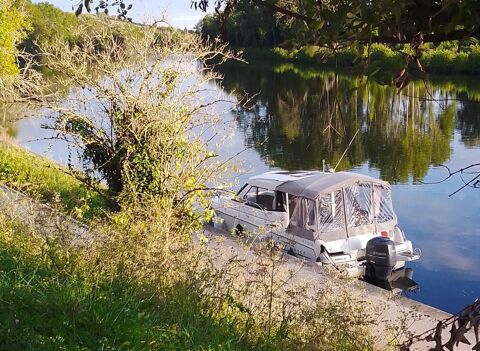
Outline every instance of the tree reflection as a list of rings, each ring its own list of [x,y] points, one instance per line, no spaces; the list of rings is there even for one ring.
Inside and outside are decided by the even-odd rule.
[[[461,134],[462,140],[466,147],[480,147],[480,102],[468,100],[468,97],[466,93],[460,93],[459,95],[462,100],[462,108],[458,112],[456,126],[456,128],[460,130]]]
[[[0,102],[0,137],[2,133],[6,133],[10,137],[14,138],[17,134],[17,129],[16,122],[20,119],[24,117],[25,113],[24,107],[20,104],[9,104]]]
[[[221,68],[225,77],[223,84],[226,90],[260,94],[251,100],[251,107],[238,110],[236,116],[239,127],[244,133],[247,145],[254,146],[266,162],[285,169],[322,169],[322,159],[335,166],[355,134],[359,131],[336,170],[345,170],[368,162],[369,166],[379,169],[382,178],[394,182],[406,182],[410,176],[414,180],[421,180],[427,172],[430,165],[437,165],[448,161],[452,153],[450,145],[455,127],[459,128],[466,143],[478,145],[480,138],[478,114],[480,107],[479,103],[457,102],[456,92],[421,81],[411,83],[405,90],[399,93],[391,86],[370,81],[365,77],[341,76],[330,72],[307,70],[287,65],[279,66],[274,68],[235,64]]]

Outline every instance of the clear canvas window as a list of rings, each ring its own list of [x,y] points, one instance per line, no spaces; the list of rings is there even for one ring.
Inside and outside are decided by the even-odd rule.
[[[350,186],[344,188],[345,194],[345,205],[347,221],[347,226],[350,228],[371,224],[374,218],[372,202],[372,186],[367,183],[358,183],[358,184]]]
[[[303,198],[297,196],[289,195],[290,225],[296,227],[313,231],[315,230],[315,203],[314,201]]]
[[[394,214],[391,197],[391,189],[383,186],[376,185],[374,188],[374,203],[375,215],[377,223],[382,223],[387,222],[394,219]]]
[[[345,229],[345,218],[344,213],[343,198],[341,190],[338,190],[329,194],[323,195],[319,198],[318,204],[319,208],[318,210],[319,218],[319,232],[324,233]]]

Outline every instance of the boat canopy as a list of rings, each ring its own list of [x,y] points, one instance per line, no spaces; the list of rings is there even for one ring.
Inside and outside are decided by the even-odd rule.
[[[287,231],[305,238],[313,240],[319,239],[325,241],[339,240],[359,235],[393,229],[397,219],[393,210],[391,198],[391,187],[387,182],[367,176],[350,172],[328,173],[318,173],[282,182],[275,189],[289,194],[289,211],[290,223]]]

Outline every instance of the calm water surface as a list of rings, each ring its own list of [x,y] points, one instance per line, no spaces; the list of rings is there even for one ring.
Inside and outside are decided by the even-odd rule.
[[[400,226],[423,253],[421,260],[410,264],[414,269],[414,279],[421,285],[418,292],[408,294],[411,298],[452,313],[456,312],[480,296],[480,189],[467,188],[452,196],[448,196],[464,184],[460,176],[453,177],[439,184],[425,184],[443,179],[448,173],[439,164],[455,170],[480,161],[480,81],[466,77],[454,79],[433,79],[429,82],[415,81],[399,94],[386,83],[382,84],[359,77],[342,75],[291,65],[267,66],[234,64],[220,68],[225,77],[222,87],[217,87],[240,98],[246,93],[253,97],[247,106],[225,114],[224,118],[233,120],[236,126],[233,141],[224,149],[225,153],[234,153],[249,146],[240,156],[248,171],[241,179],[271,169],[321,169],[323,160],[340,170],[352,170],[384,179],[393,184],[393,199]],[[23,120],[10,128],[17,139],[35,152],[46,154],[60,162],[67,161],[68,150],[65,145],[45,141],[27,142],[33,139],[45,137],[49,134],[40,128],[41,120]],[[476,175],[463,174],[463,178],[467,181]],[[345,157],[340,158],[352,140]],[[480,171],[479,167],[470,171]]]

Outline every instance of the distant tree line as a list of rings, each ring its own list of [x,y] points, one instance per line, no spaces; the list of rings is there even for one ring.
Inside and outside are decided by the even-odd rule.
[[[277,23],[284,27],[289,27],[294,20],[303,31],[310,31],[309,36],[317,44],[342,43],[357,41],[365,43],[412,44],[420,44],[424,42],[440,42],[448,40],[463,40],[469,37],[480,37],[480,2],[473,0],[439,0],[435,1],[427,0],[375,0],[371,1],[355,0],[351,1],[337,0],[301,0],[297,1],[281,0],[214,0],[217,17],[222,20],[236,16],[247,9],[264,8],[275,14]],[[206,11],[209,5],[209,0],[191,0],[192,5]]]
[[[277,21],[273,13],[270,9],[260,6],[251,6],[241,3],[230,16],[224,19],[220,14],[207,15],[196,25],[196,30],[206,37],[214,38],[220,36],[232,46],[241,47],[273,47],[278,45],[294,35],[288,28]]]

